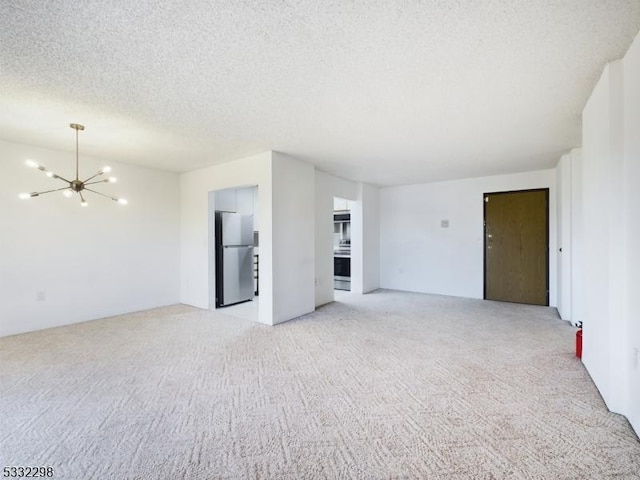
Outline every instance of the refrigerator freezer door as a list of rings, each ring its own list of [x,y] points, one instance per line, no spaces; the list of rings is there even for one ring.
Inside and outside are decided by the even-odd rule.
[[[223,294],[222,305],[228,305],[252,299],[254,297],[253,278],[253,246],[227,246],[223,248]]]
[[[253,215],[244,215],[232,213],[221,213],[221,220],[222,234],[221,245],[253,245]]]

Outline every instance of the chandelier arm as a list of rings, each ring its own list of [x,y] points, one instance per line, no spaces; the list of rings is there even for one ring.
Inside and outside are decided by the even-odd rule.
[[[51,178],[59,178],[69,183],[70,183],[68,180],[61,176],[56,174],[45,167],[44,165],[40,164],[35,164],[34,168],[35,168]]]
[[[42,172],[47,176],[51,178],[58,179],[60,179],[68,183],[72,183],[69,180],[61,176],[50,170],[45,166],[41,164],[35,162],[31,160],[27,160],[27,165],[37,169],[38,170]]]
[[[98,176],[103,174],[104,173],[101,169],[101,171],[83,181],[84,185],[85,184],[94,178]]]
[[[36,193],[38,195],[43,195],[49,193],[55,192],[63,190],[66,190],[70,188],[71,187],[67,186],[65,187],[51,190],[39,192],[33,192]]]
[[[89,188],[86,188],[85,186],[85,190],[89,191],[107,198],[113,200],[113,201],[117,201],[119,200],[115,197],[112,197],[108,195],[102,193]]]
[[[54,174],[53,175],[51,178],[58,179],[62,180],[68,183],[72,183],[70,181],[63,177],[52,172],[50,172]]]
[[[91,185],[101,183],[110,183],[108,179],[104,179],[106,180],[100,180],[92,182],[88,182],[88,184],[86,181],[82,183],[86,186],[87,185]]]

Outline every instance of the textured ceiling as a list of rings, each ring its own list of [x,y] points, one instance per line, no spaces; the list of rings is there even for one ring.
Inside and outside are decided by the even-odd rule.
[[[499,1],[477,0],[262,1],[50,0],[3,0],[0,4],[0,139],[74,151],[72,121],[88,126],[81,138],[81,152],[112,160],[175,171],[185,171],[272,149],[315,163],[322,171],[383,186],[553,167],[562,152],[580,144],[580,113],[606,61],[622,57],[640,27],[640,0]]]

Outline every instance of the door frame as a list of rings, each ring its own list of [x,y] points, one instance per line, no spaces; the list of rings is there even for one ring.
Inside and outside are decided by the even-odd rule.
[[[486,204],[485,197],[488,195],[511,194],[516,193],[535,192],[544,191],[545,195],[546,209],[545,208],[546,218],[545,226],[546,232],[546,276],[545,280],[546,300],[546,306],[549,306],[550,300],[550,224],[549,211],[550,207],[549,200],[549,188],[535,188],[531,189],[514,190],[494,192],[486,192],[482,194],[483,212],[483,299],[487,300],[486,296],[487,286],[487,243],[486,220]]]

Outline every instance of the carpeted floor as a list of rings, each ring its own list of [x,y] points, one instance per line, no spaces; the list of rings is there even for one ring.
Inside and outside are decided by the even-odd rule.
[[[625,418],[608,412],[581,363],[574,356],[574,328],[558,319],[554,309],[420,294],[381,291],[362,297],[347,297],[300,319],[273,328],[182,305],[0,339],[0,466],[52,466],[55,479],[281,479],[349,478],[366,479],[640,479],[640,443]]]

